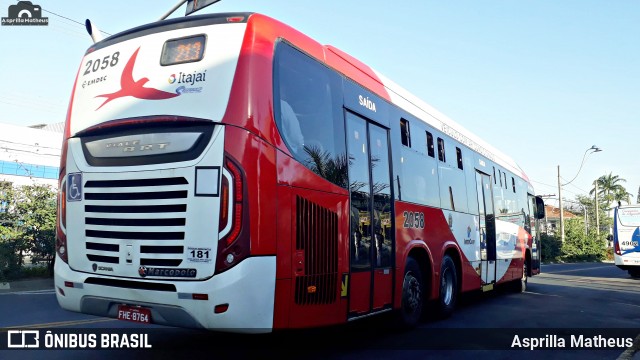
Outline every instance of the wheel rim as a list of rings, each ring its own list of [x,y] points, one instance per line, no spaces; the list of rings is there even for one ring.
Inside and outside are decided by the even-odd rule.
[[[441,292],[444,305],[449,305],[451,303],[453,296],[453,275],[450,269],[446,269],[442,275],[441,280]]]
[[[417,278],[413,274],[412,272],[408,272],[405,276],[404,282],[405,290],[405,308],[407,313],[412,314],[416,313],[419,309],[421,302],[421,293],[420,284]]]

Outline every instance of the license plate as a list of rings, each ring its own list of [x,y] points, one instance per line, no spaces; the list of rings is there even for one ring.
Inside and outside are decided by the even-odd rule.
[[[129,321],[139,323],[143,323],[147,324],[151,323],[151,313],[150,309],[137,307],[133,307],[125,305],[118,305],[118,314],[117,318],[120,320]]]

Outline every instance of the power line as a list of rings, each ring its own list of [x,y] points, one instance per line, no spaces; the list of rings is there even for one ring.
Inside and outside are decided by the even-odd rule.
[[[84,29],[85,25],[85,24],[69,18],[58,14],[48,10],[45,10],[44,8],[41,10],[45,11],[45,12],[53,15],[67,20],[75,23],[82,26]],[[102,30],[98,30],[101,32],[107,35],[111,36],[112,34],[106,32]]]

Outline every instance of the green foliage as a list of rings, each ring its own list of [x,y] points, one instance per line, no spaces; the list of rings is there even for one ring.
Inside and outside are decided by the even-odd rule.
[[[25,256],[29,255],[46,263],[51,274],[51,266],[55,253],[54,247],[55,241],[56,211],[56,193],[47,185],[31,185],[14,188],[8,183],[0,183],[0,281],[21,276]]]
[[[614,202],[623,201],[629,203],[631,195],[621,183],[626,182],[626,179],[621,178],[617,175],[614,175],[610,174],[602,176],[596,180],[598,187],[598,197],[603,204],[601,206],[606,210],[610,209]],[[590,195],[595,194],[595,186],[590,192]]]
[[[543,233],[541,235],[541,262],[559,261],[561,256],[560,250],[561,246],[560,240],[554,236]]]
[[[580,219],[570,219],[565,222],[565,241],[561,247],[561,259],[564,261],[600,261],[605,259],[606,253],[604,234],[597,236],[594,230],[585,235],[584,230],[584,222]]]
[[[606,251],[605,259],[609,261],[614,261],[614,259],[613,248],[607,248]]]
[[[21,278],[41,278],[50,276],[50,271],[48,267],[49,266],[38,265],[36,266],[31,266],[22,268],[21,273]]]

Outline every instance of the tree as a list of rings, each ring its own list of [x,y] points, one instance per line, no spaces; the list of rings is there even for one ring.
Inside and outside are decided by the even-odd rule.
[[[54,257],[55,232],[56,222],[56,193],[47,185],[33,185],[18,187],[14,187],[9,183],[0,183],[0,236],[0,280],[7,277],[14,277],[18,275],[23,264],[24,256],[28,253],[47,262],[51,269],[51,264]]]
[[[631,193],[627,192],[626,189],[622,188],[623,189],[616,189],[616,190],[613,194],[613,200],[617,203],[619,203],[623,201],[627,203],[628,204],[630,204],[630,201]]]
[[[596,180],[598,187],[598,196],[602,198],[604,202],[603,207],[610,209],[612,201],[628,201],[630,195],[624,187],[620,183],[626,182],[626,180],[610,173],[610,174],[602,176]],[[590,195],[594,195],[595,191],[595,187],[590,191]]]
[[[45,261],[50,269],[55,253],[56,210],[56,194],[49,186],[43,185],[23,186],[21,190],[22,200],[17,205],[22,227],[22,236],[33,256]]]
[[[604,259],[606,254],[606,250],[602,235],[599,238],[594,231],[590,231],[586,236],[584,233],[584,224],[582,219],[576,218],[567,220],[565,227],[565,241],[561,246],[562,259],[566,261],[599,261]]]
[[[0,182],[0,280],[4,280],[19,271],[22,264],[22,257],[19,255],[26,249],[22,243],[19,232],[15,229],[18,222],[18,218],[15,205],[18,194],[10,182]]]

